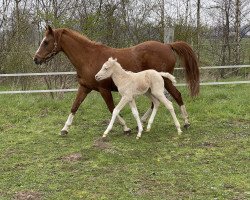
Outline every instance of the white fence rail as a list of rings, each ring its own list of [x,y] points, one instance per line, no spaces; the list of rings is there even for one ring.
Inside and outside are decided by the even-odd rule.
[[[67,75],[76,75],[76,72],[48,72],[46,73],[28,73],[8,74],[0,74],[0,77],[16,77],[35,76],[48,76]],[[0,91],[0,94],[21,94],[40,93],[44,93],[63,92],[74,92],[78,90],[76,89],[52,89],[48,90],[30,90],[10,91]],[[249,68],[250,66],[250,65],[232,65],[230,66],[209,66],[199,68],[201,69],[222,69],[241,68]],[[231,82],[203,82],[199,84],[202,85],[217,85],[236,84],[249,84],[250,82],[250,81],[233,81]],[[176,84],[176,86],[186,86],[186,84],[184,83],[182,84]],[[175,70],[180,70],[184,68],[182,68],[175,68]]]
[[[18,77],[33,76],[48,76],[63,75],[74,75],[77,73],[75,72],[49,72],[45,73],[26,73],[10,74],[0,74],[0,77]]]
[[[200,69],[225,69],[240,68],[249,68],[250,66],[250,65],[229,65],[227,66],[210,66],[200,67]],[[184,68],[175,68],[176,70],[180,70]]]

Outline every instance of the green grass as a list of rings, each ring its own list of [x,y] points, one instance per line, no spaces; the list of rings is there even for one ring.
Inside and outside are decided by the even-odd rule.
[[[140,140],[136,141],[136,122],[127,106],[122,113],[128,124],[133,130],[131,136],[124,135],[120,126],[115,124],[113,131],[108,136],[109,141],[102,147],[97,145],[96,139],[100,138],[107,125],[107,121],[111,116],[100,96],[94,92],[90,94],[80,108],[67,137],[60,137],[59,133],[65,122],[69,113],[75,94],[67,94],[64,99],[53,99],[43,95],[0,95],[1,110],[0,115],[0,200],[19,198],[20,194],[33,196],[37,199],[116,199],[137,199],[141,200],[158,199],[248,199],[250,194],[249,174],[250,92],[250,85],[232,85],[230,86],[203,86],[199,97],[193,100],[188,96],[186,88],[179,88],[182,92],[190,118],[191,126],[188,131],[184,131],[182,136],[178,136],[169,112],[162,106],[157,114],[150,133],[143,133]],[[145,112],[150,103],[144,98],[139,98],[137,102],[140,113]],[[71,160],[67,157],[77,153],[81,155],[81,159]],[[179,120],[183,124],[179,108],[175,105]],[[116,101],[120,100],[117,93]]]

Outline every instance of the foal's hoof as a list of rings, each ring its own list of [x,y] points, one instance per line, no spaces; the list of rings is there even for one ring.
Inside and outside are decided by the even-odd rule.
[[[148,130],[147,128],[145,132],[150,132],[151,128],[148,128]]]
[[[68,133],[68,131],[64,130],[62,130],[60,134],[62,136],[66,136]]]
[[[124,134],[128,136],[131,134],[131,129],[126,129],[125,131],[124,129]]]
[[[190,127],[191,124],[187,123],[189,124],[185,124],[184,127],[186,130]]]

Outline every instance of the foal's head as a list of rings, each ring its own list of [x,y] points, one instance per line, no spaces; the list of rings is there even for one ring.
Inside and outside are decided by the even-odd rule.
[[[100,71],[95,75],[95,79],[98,81],[111,77],[113,73],[115,65],[117,64],[117,59],[113,59],[111,56],[103,65]]]
[[[58,38],[59,38],[54,30],[49,26],[48,26],[45,33],[45,36],[42,41],[38,49],[35,54],[34,58],[34,62],[37,64],[41,64],[45,62],[50,60],[55,55],[60,51],[58,47]]]

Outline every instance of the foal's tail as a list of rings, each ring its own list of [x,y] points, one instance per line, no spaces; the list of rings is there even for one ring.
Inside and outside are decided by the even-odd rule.
[[[179,55],[181,60],[183,63],[185,70],[186,80],[188,84],[188,86],[190,90],[191,96],[196,96],[199,94],[199,90],[200,76],[198,62],[196,55],[192,48],[185,42],[178,41],[180,42],[174,42],[170,44],[169,44],[175,52]]]
[[[173,82],[171,83],[176,83],[175,77],[169,73],[165,72],[159,72],[161,76],[169,79]]]

